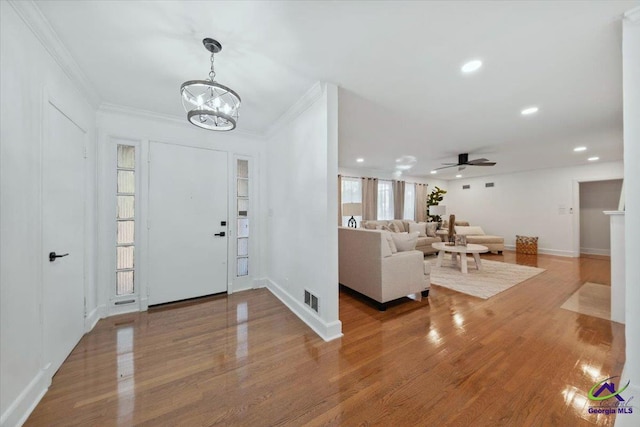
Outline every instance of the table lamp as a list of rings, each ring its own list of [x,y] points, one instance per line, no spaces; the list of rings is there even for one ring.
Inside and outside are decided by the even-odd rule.
[[[352,217],[348,220],[347,227],[357,228],[357,224],[354,216],[362,216],[362,203],[344,203],[342,206],[342,215]]]

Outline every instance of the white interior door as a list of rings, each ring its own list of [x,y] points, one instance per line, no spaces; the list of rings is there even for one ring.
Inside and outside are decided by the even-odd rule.
[[[53,105],[46,103],[47,125],[43,148],[43,295],[44,348],[45,365],[50,364],[48,368],[51,375],[54,374],[84,334],[84,148],[85,132]],[[49,259],[51,251],[63,256]]]
[[[223,292],[227,290],[227,227],[220,223],[227,220],[228,189],[227,180],[227,154],[223,152],[161,143],[150,143],[149,208],[149,305],[158,304]],[[223,232],[224,236],[214,235]]]

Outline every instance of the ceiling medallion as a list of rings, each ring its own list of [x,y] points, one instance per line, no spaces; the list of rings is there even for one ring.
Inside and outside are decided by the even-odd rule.
[[[203,41],[204,46],[211,54],[210,60],[211,66],[208,80],[190,80],[182,84],[180,90],[182,97],[182,102],[186,112],[188,121],[193,124],[204,129],[220,131],[229,131],[235,129],[238,118],[238,111],[241,101],[240,96],[230,88],[215,82],[214,59],[214,54],[219,53],[223,46],[217,41],[207,37]]]

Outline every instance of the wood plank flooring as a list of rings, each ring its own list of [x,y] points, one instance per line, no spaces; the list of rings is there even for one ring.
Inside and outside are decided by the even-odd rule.
[[[485,301],[433,285],[430,297],[419,302],[407,299],[390,305],[386,312],[378,312],[372,304],[347,292],[340,292],[340,312],[345,337],[326,344],[264,288],[101,320],[93,331],[84,337],[58,372],[50,388],[25,425],[34,426],[190,426],[233,425],[246,426],[307,425],[462,426],[613,425],[613,416],[588,414],[588,391],[596,381],[620,374],[624,360],[624,325],[559,308],[585,281],[609,284],[609,260],[588,258],[572,259],[541,255],[523,258],[507,251],[503,256],[484,254],[484,258],[544,267],[547,271]]]

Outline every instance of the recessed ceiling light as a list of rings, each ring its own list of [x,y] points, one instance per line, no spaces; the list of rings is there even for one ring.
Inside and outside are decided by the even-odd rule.
[[[523,115],[529,115],[534,114],[538,112],[539,108],[534,106],[535,107],[528,107],[522,110],[521,113]]]
[[[478,70],[482,65],[482,61],[478,60],[473,60],[466,63],[461,67],[461,71],[464,73],[471,73]]]
[[[575,152],[581,152],[587,150],[587,148],[583,146],[579,146],[581,147],[576,147],[572,150]]]
[[[429,172],[432,174],[437,174],[437,171],[435,170],[433,170]]]
[[[456,178],[460,178],[463,176],[461,174],[457,174],[456,177]]]
[[[595,156],[594,157],[590,157],[586,160],[591,161],[595,161],[599,160],[599,157]]]
[[[364,159],[362,158],[358,158],[357,157],[356,162],[360,163],[364,162]]]

